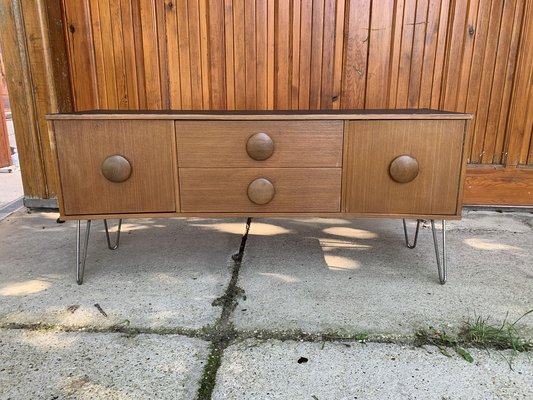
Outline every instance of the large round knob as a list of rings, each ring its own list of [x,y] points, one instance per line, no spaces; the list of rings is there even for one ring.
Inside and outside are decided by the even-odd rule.
[[[275,194],[275,190],[273,184],[268,180],[264,178],[258,178],[249,184],[247,193],[250,200],[254,203],[259,205],[263,205],[269,203],[273,198]]]
[[[408,155],[401,155],[393,160],[390,165],[389,172],[393,180],[399,183],[406,183],[410,182],[415,179],[418,175],[419,171],[419,166],[418,161],[414,158]]]
[[[265,160],[272,156],[274,149],[274,142],[268,134],[260,132],[253,135],[248,139],[246,147],[247,152],[250,157],[255,160],[260,161]]]
[[[127,159],[122,156],[118,155],[114,155],[106,158],[103,162],[101,166],[101,171],[105,178],[112,182],[118,183],[126,181],[130,177],[132,170],[131,164]]]

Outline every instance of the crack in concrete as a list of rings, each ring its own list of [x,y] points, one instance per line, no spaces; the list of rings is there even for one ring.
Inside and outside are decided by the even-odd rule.
[[[220,317],[212,328],[210,351],[201,379],[197,395],[197,400],[206,400],[211,399],[216,382],[216,376],[221,364],[224,351],[230,344],[234,342],[238,334],[230,319],[233,312],[237,306],[239,297],[243,296],[244,290],[237,286],[241,264],[245,249],[252,218],[249,217],[246,222],[245,231],[242,238],[238,253],[234,254],[232,258],[234,263],[231,279],[224,295],[214,301],[212,305],[222,305],[223,308]]]

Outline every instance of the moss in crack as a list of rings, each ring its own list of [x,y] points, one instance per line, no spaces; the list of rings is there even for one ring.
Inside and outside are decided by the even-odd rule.
[[[197,400],[208,400],[210,399],[216,383],[216,378],[217,372],[221,364],[224,348],[219,346],[215,343],[211,343],[209,350],[209,354],[203,373],[202,377],[200,381],[200,386],[197,395]]]
[[[234,310],[238,303],[238,299],[244,297],[245,293],[244,289],[241,288],[235,285],[231,285],[222,297],[217,298],[212,302],[212,306],[220,306],[224,309],[229,309]]]

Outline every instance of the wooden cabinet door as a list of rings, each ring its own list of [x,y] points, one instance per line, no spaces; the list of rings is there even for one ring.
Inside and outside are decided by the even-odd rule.
[[[172,212],[176,211],[176,196],[174,186],[176,170],[174,161],[175,145],[172,121],[124,120],[59,120],[54,122],[54,128],[62,192],[63,210],[66,216],[104,214]],[[115,180],[106,178],[101,166],[112,156],[120,156],[128,169],[126,174],[120,170],[110,172],[118,174]]]
[[[345,148],[343,172],[344,180],[344,206],[346,212],[361,213],[421,215],[457,215],[460,211],[459,203],[463,162],[463,149],[465,134],[465,121],[457,120],[389,120],[387,121],[350,121],[346,123],[345,134]]]

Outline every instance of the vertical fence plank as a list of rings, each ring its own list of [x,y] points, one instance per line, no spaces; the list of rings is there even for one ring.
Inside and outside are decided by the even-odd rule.
[[[189,49],[190,46],[188,21],[189,19],[187,3],[186,1],[180,1],[175,3],[175,8],[177,17],[178,33],[179,62],[181,74],[180,75],[181,99],[182,105],[182,109],[188,110],[193,109],[191,76],[191,65]]]
[[[143,58],[144,62],[147,106],[148,109],[160,109],[162,105],[160,74],[159,59],[157,55],[159,54],[158,43],[157,22],[157,18],[155,6],[153,2],[149,0],[140,0],[140,14],[142,27]]]
[[[416,16],[416,0],[406,0],[404,4],[401,39],[401,45],[398,77],[397,90],[397,94],[395,104],[395,108],[408,108],[409,85],[409,81],[411,74],[411,60],[413,48],[413,44]]]
[[[298,109],[309,109],[310,103],[311,56],[312,34],[312,10],[313,12],[312,2],[302,2],[302,6],[300,12],[300,46],[299,69],[299,84]]]
[[[342,91],[341,108],[348,108],[361,109],[365,107],[366,89],[367,62],[370,16],[371,0],[349,0],[347,10],[345,36],[345,64],[343,76]]]
[[[523,18],[525,11],[525,0],[518,0],[513,17],[511,40],[509,51],[507,57],[503,60],[506,66],[505,77],[505,81],[502,98],[502,102],[498,116],[497,135],[495,145],[494,153],[496,157],[492,162],[496,164],[504,164],[507,156],[507,150],[503,148],[511,132],[508,126],[511,115],[511,102],[513,90],[513,84],[517,71],[518,57],[520,46],[520,39],[522,30]]]
[[[442,103],[444,87],[444,77],[446,58],[447,42],[446,42],[448,34],[448,23],[450,16],[450,0],[434,0],[439,4],[438,29],[438,36],[435,55],[435,66],[432,72],[433,77],[432,81],[430,107],[435,109],[439,108]]]
[[[236,108],[240,110],[246,109],[246,94],[247,90],[246,73],[246,55],[245,32],[245,0],[233,0],[234,14],[234,36],[235,56],[234,60],[235,70],[235,98]]]
[[[438,67],[436,64],[436,56],[438,41],[440,2],[433,0],[429,0],[427,11],[426,29],[424,41],[424,53],[420,79],[420,88],[418,94],[418,107],[423,108],[431,108],[431,97],[434,72]]]
[[[225,85],[224,89],[226,93],[226,109],[233,110],[236,108],[235,103],[235,70],[234,63],[235,65],[234,44],[234,32],[233,9],[233,0],[224,0],[224,33],[225,51],[224,55],[225,61]]]
[[[488,23],[487,40],[485,46],[484,58],[482,64],[480,88],[476,110],[476,121],[475,125],[476,135],[471,153],[480,155],[473,162],[481,163],[485,159],[493,159],[493,150],[489,147],[490,136],[494,136],[495,132],[488,130],[487,120],[493,88],[501,77],[495,75],[497,49],[500,36],[501,21],[503,9],[503,3],[499,1],[492,1]],[[495,99],[498,94],[494,93]]]
[[[166,41],[165,7],[165,1],[156,1],[155,3],[157,40],[158,58],[160,81],[161,107],[167,110],[170,106],[170,87],[169,82],[168,57],[168,47]]]
[[[477,22],[475,26],[475,33],[474,46],[471,64],[469,79],[467,87],[468,88],[460,98],[466,98],[466,111],[476,113],[481,93],[481,84],[483,73],[483,65],[486,49],[488,24],[490,18],[491,0],[481,0],[479,1]],[[473,134],[471,137],[470,147],[471,151],[470,155],[469,162],[474,163],[478,163],[482,154],[482,132],[478,131],[477,121],[473,122]],[[463,93],[461,89],[459,93]]]
[[[321,101],[322,71],[323,48],[324,32],[324,0],[314,0],[313,3],[312,17],[311,40],[310,86],[309,95],[309,109],[320,109]]]
[[[147,104],[145,71],[143,50],[142,27],[142,22],[140,10],[140,0],[131,0],[132,10],[133,33],[135,46],[135,61],[137,81],[137,87],[139,102],[139,109],[148,109]]]
[[[189,29],[189,42],[190,68],[192,99],[192,109],[202,109],[204,105],[203,100],[204,92],[202,83],[203,79],[201,47],[200,19],[199,0],[187,0],[188,6],[188,17],[187,21]]]
[[[340,108],[341,101],[342,80],[344,56],[344,39],[345,17],[345,8],[346,0],[337,0],[336,7],[335,43],[334,67],[333,88],[333,93],[332,100],[333,104],[332,108],[336,109]]]
[[[443,94],[441,97],[441,103],[440,108],[447,110],[455,110],[457,106],[457,95],[459,83],[459,77],[461,73],[463,58],[463,50],[467,27],[467,9],[463,2],[456,2],[451,11],[450,20],[450,24],[451,28],[448,34],[447,40],[449,44],[445,56],[445,69],[443,79]]]
[[[95,67],[96,83],[98,95],[98,108],[106,109],[111,108],[108,104],[106,74],[107,74],[104,50],[104,46],[102,38],[102,33],[99,6],[99,2],[95,0],[90,6],[90,13],[92,33],[92,39],[94,51]]]
[[[268,86],[268,15],[267,0],[257,0],[256,5],[256,41],[257,53],[256,57],[257,89],[257,103],[256,108],[262,110],[267,109],[268,98],[267,94]]]
[[[128,91],[127,84],[125,60],[124,37],[122,21],[122,12],[120,2],[120,0],[113,0],[109,2],[109,6],[113,48],[113,58],[115,70],[114,71],[115,85],[117,93],[117,108],[121,110],[129,109]]]
[[[257,100],[257,82],[256,59],[256,16],[255,12],[256,8],[256,0],[246,0],[244,6],[245,28],[244,34],[246,67],[245,71],[246,81],[246,109],[252,110],[256,108]]]
[[[210,87],[211,109],[226,109],[226,96],[225,91],[226,83],[225,79],[226,75],[226,64],[225,53],[226,47],[224,30],[225,18],[224,5],[222,1],[216,1],[210,5],[209,13],[209,48],[205,50],[209,57],[210,83]]]
[[[391,44],[390,76],[388,95],[388,102],[387,106],[390,108],[397,108],[396,101],[397,97],[400,67],[402,44],[403,20],[404,16],[405,0],[398,0],[395,5],[393,21],[393,30]]]
[[[267,109],[275,109],[275,94],[276,90],[275,79],[275,0],[267,0]]]
[[[200,55],[201,69],[202,101],[202,109],[211,109],[211,78],[209,56],[210,46],[209,48],[208,18],[210,14],[216,13],[217,4],[220,5],[220,0],[213,2],[212,3],[208,10],[207,0],[199,0],[199,19]],[[224,25],[220,22],[219,28]],[[216,29],[216,26],[211,27]],[[218,65],[217,68],[221,68]]]
[[[368,47],[368,60],[366,82],[366,95],[365,108],[387,108],[388,104],[389,77],[390,69],[391,45],[391,35],[393,23],[395,0],[384,0],[382,1],[373,1],[372,6]]]
[[[300,70],[301,30],[301,8],[302,4],[300,0],[292,0],[292,15],[291,19],[292,31],[291,35],[292,37],[292,41],[291,58],[292,62],[290,74],[292,75],[289,83],[290,87],[290,108],[295,110],[299,109],[300,74]]]
[[[167,59],[169,75],[169,95],[170,107],[178,110],[182,109],[181,88],[181,68],[179,55],[180,53],[178,31],[178,22],[176,12],[176,5],[171,1],[166,4],[165,11],[165,16],[167,52]]]
[[[137,78],[137,72],[135,60],[135,43],[133,23],[133,14],[131,1],[127,0],[120,0],[122,28],[124,43],[124,63],[125,69],[127,90],[128,108],[134,110],[139,108],[139,104]]]
[[[276,23],[275,34],[276,45],[275,62],[275,94],[276,100],[275,109],[289,109],[290,99],[290,75],[289,71],[290,49],[290,1],[285,1],[277,3],[275,18]]]
[[[409,88],[407,106],[410,108],[418,108],[420,100],[424,60],[426,56],[426,51],[429,47],[426,42],[426,38],[429,21],[428,20],[428,15],[429,7],[428,0],[419,0],[417,1],[414,25],[413,45],[411,57],[411,62],[409,82]]]
[[[335,61],[335,51],[336,9],[336,0],[325,0],[324,16],[323,21],[324,26],[323,43],[323,52],[321,60],[322,71],[321,84],[320,103],[318,108],[325,109],[331,109],[333,106],[333,85]]]
[[[68,1],[64,0],[65,26],[65,30],[68,43],[67,50],[69,58],[70,73],[73,96],[74,107],[76,111],[95,109],[99,108],[98,101],[98,90],[95,61],[94,56],[94,47],[91,29],[91,17],[89,5],[85,2]]]

